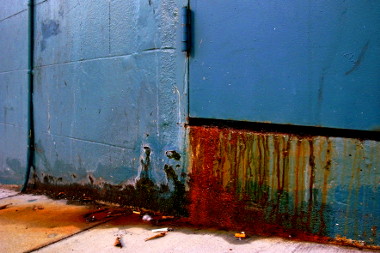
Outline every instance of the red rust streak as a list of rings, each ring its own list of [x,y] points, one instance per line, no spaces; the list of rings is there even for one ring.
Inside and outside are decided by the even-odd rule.
[[[314,185],[315,169],[315,162],[313,141],[311,138],[309,141],[309,145],[310,151],[309,158],[310,174],[309,172],[310,177],[309,182],[309,192],[308,211],[309,215],[308,216],[308,226],[312,225],[311,224],[312,213],[313,207],[313,189]]]

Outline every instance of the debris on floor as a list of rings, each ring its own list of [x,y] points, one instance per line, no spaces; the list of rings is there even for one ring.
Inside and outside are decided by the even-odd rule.
[[[96,217],[93,215],[94,216],[87,217],[86,220],[88,222],[94,222],[98,221]]]
[[[32,209],[33,211],[42,210],[44,209],[44,207],[40,205],[34,205]]]
[[[58,234],[56,233],[52,233],[47,236],[49,238],[53,238],[58,236]]]
[[[176,217],[175,216],[171,216],[163,215],[158,213],[150,212],[143,212],[133,211],[134,214],[139,214],[141,218],[143,221],[147,221],[153,224],[154,225],[158,225],[162,222],[172,221],[175,220]]]
[[[58,198],[62,198],[66,196],[65,192],[60,192],[55,196]]]
[[[121,241],[121,237],[117,237],[114,243],[114,246],[117,247],[122,248],[123,246],[122,242]]]
[[[160,220],[170,220],[176,218],[173,216],[162,216]]]
[[[142,220],[145,221],[151,221],[153,219],[151,215],[147,214],[145,214],[144,216],[143,214]]]
[[[0,206],[0,210],[5,209],[9,206],[13,204],[11,203],[7,203],[9,204],[2,205]]]
[[[244,231],[243,231],[239,233],[235,233],[235,238],[237,238],[239,240],[245,239],[247,236]]]
[[[86,214],[84,217],[87,222],[95,222],[100,220],[104,218],[109,215],[109,210],[108,208],[105,208]]]
[[[156,235],[145,239],[145,241],[147,241],[163,237],[167,234],[167,232],[163,232],[161,233]]]
[[[166,232],[173,231],[173,229],[171,228],[161,228],[157,229],[154,229],[150,231],[155,233],[159,232]]]

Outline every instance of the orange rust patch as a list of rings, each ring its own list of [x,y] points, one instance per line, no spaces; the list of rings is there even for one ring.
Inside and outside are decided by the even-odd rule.
[[[83,223],[85,223],[84,215],[90,211],[87,207],[81,206],[76,206],[62,205],[54,203],[50,203],[46,204],[39,204],[37,209],[35,205],[22,205],[10,207],[0,212],[1,215],[0,218],[3,224],[13,224],[17,223],[28,224],[28,227],[48,228],[52,228],[59,227],[68,228],[71,232],[71,229],[75,229],[77,227],[83,227]]]
[[[45,201],[45,202],[32,203],[28,204],[16,204],[0,211],[0,243],[4,252],[24,252],[34,249],[61,239],[85,229],[94,226],[95,223],[86,222],[85,215],[96,210],[83,206],[78,206],[66,205],[60,202]]]

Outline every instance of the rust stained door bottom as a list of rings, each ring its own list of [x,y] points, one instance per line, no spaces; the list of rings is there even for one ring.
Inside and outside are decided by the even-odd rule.
[[[380,222],[379,218],[378,185],[380,178],[380,145],[378,141],[347,138],[316,136],[299,136],[294,134],[264,133],[241,129],[195,126],[189,126],[191,166],[190,205],[190,218],[193,223],[220,227],[246,229],[257,233],[272,234],[281,234],[287,236],[313,239],[313,236],[330,240],[346,241],[350,244],[367,245],[380,245],[379,236],[377,230]]]

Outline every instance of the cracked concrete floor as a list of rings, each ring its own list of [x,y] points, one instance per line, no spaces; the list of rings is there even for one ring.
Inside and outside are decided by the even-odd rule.
[[[158,227],[142,222],[139,215],[110,215],[95,207],[76,205],[69,205],[64,201],[53,200],[41,195],[18,194],[15,190],[0,188],[0,206],[8,205],[0,211],[0,252],[39,252],[43,253],[50,252],[161,252],[169,253],[173,252],[177,253],[186,252],[326,252],[376,252],[368,250],[361,250],[354,248],[305,242],[293,241],[277,237],[266,237],[252,236],[244,240],[235,240],[233,231],[226,231],[180,227],[175,227],[173,231],[168,233],[163,237],[148,241],[144,240],[155,235],[151,230]],[[119,236],[123,248],[115,247],[114,243]]]

